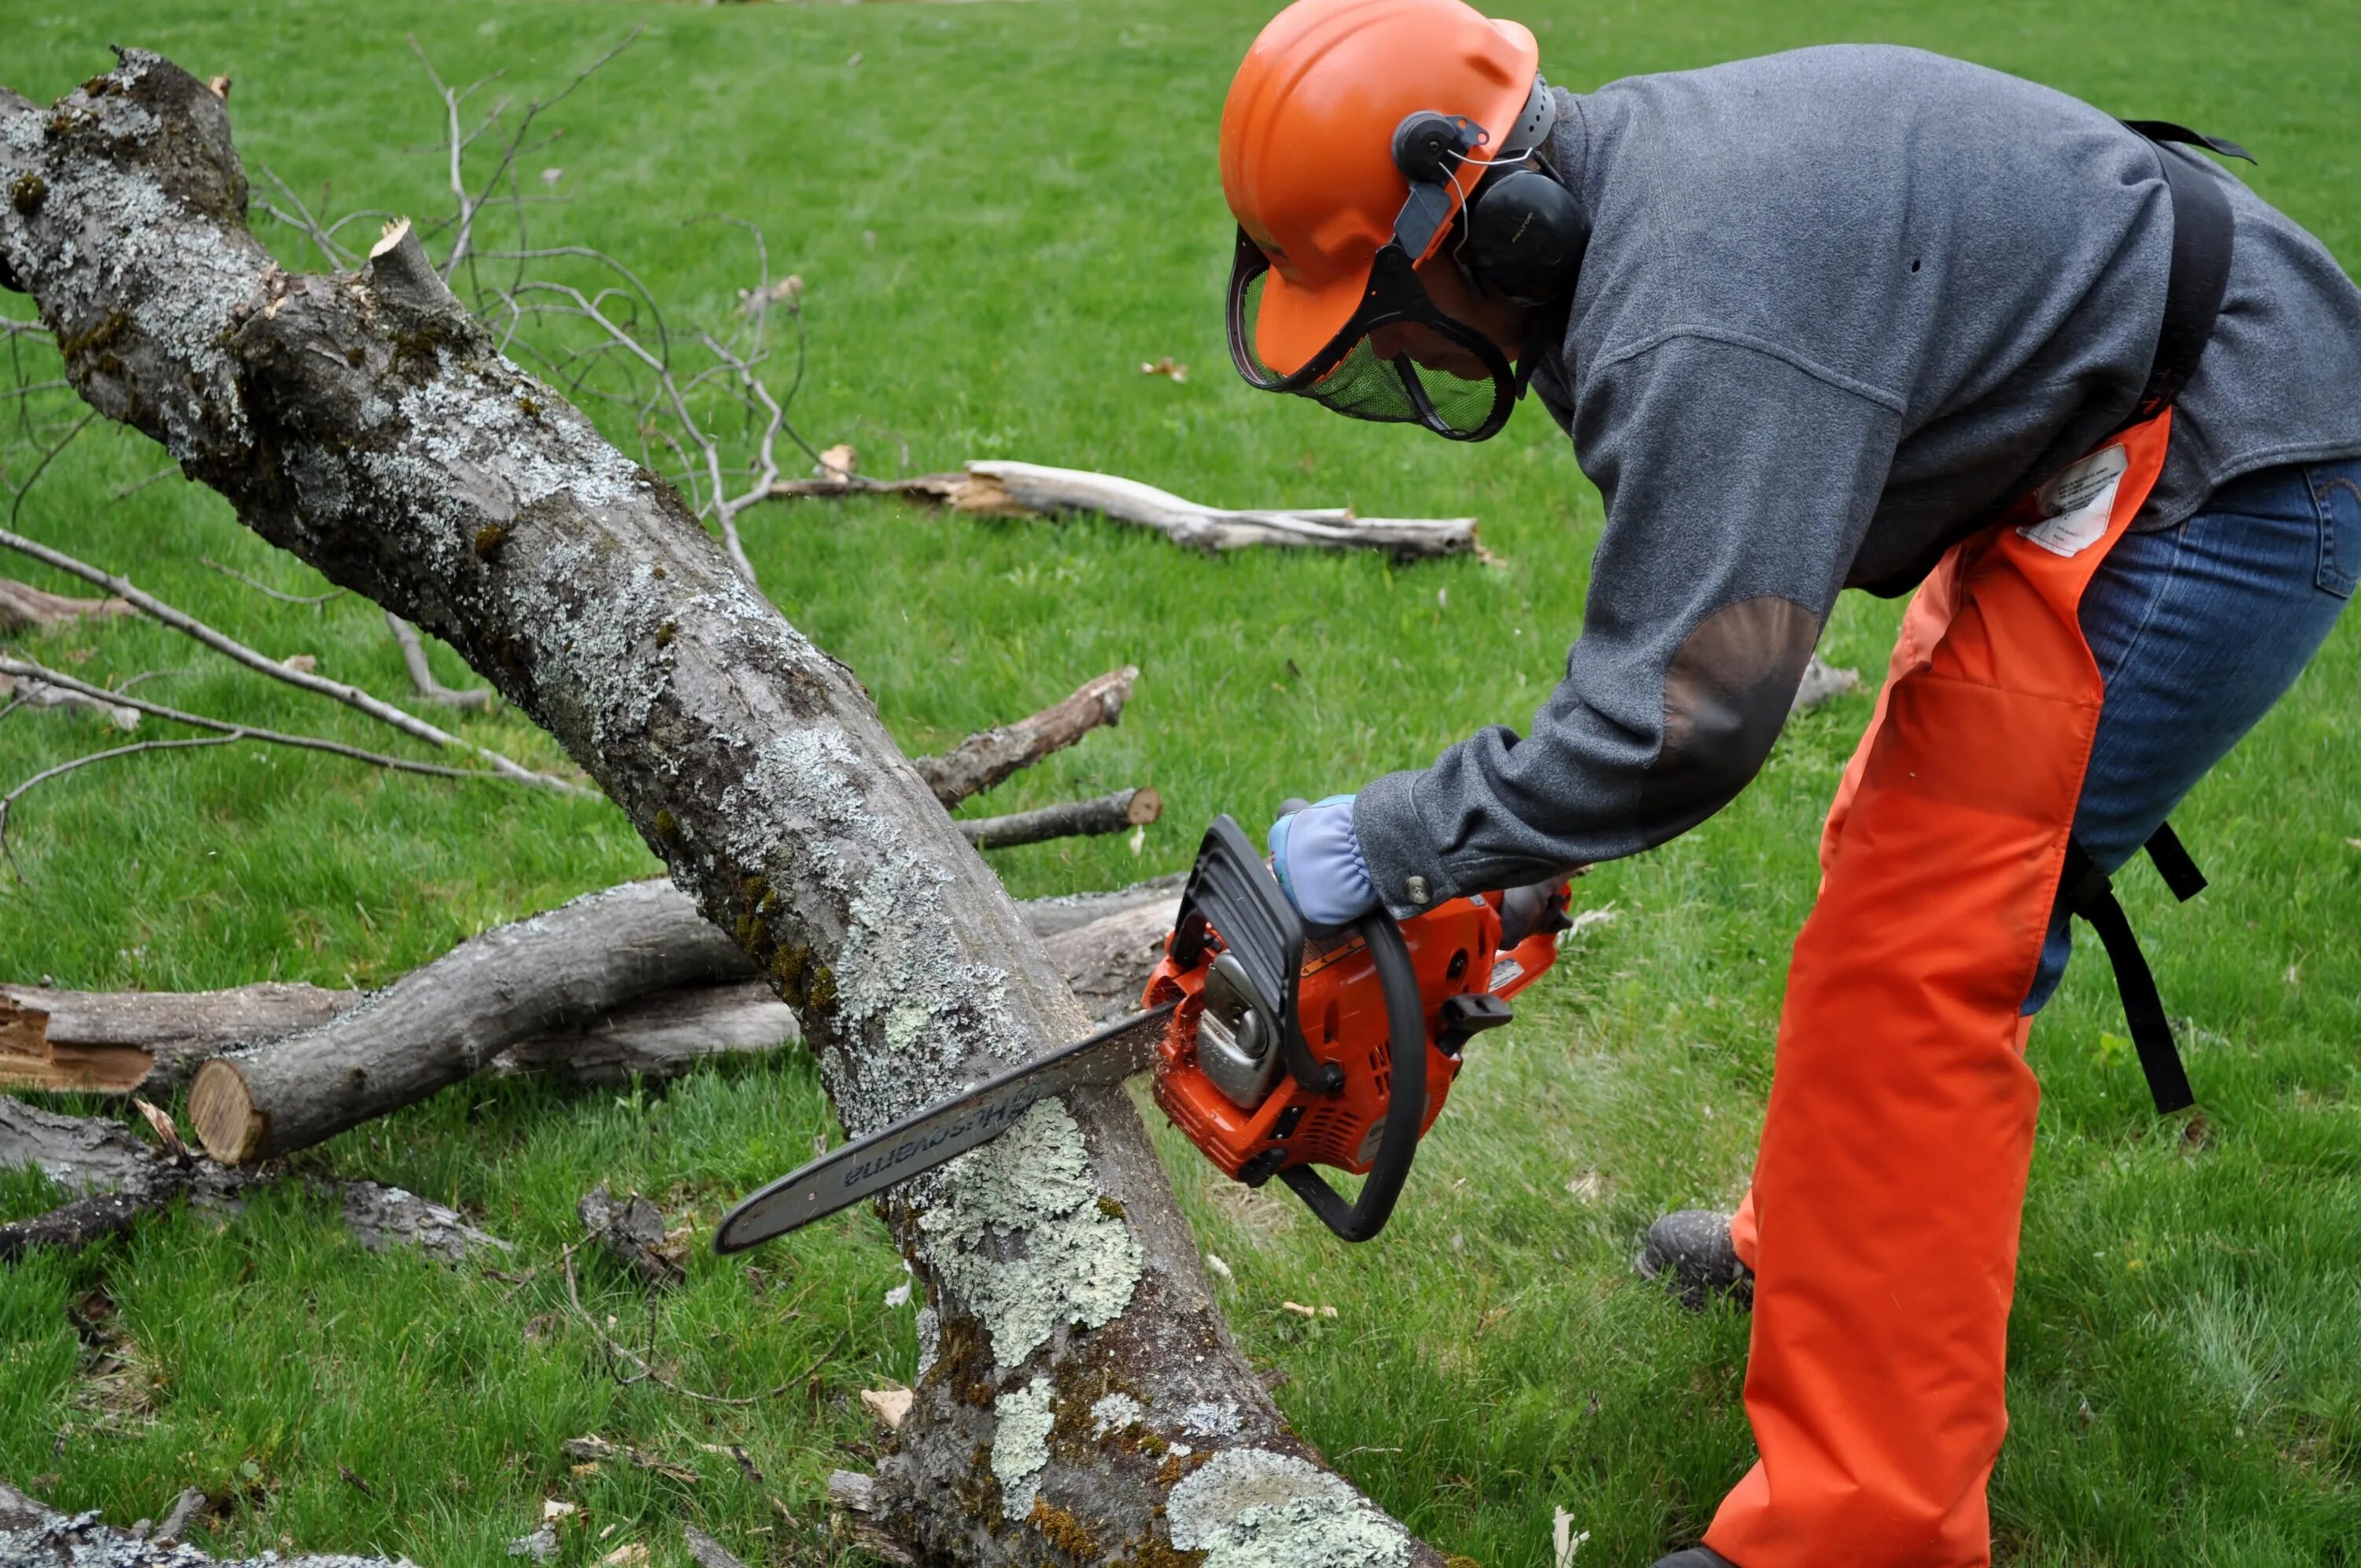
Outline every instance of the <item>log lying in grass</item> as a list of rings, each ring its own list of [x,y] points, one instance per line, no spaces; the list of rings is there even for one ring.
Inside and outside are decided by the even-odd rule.
[[[65,1517],[5,1483],[0,1481],[0,1563],[15,1568],[261,1568],[266,1562],[277,1568],[412,1568],[408,1560],[341,1554],[265,1555],[264,1559],[214,1560],[176,1541],[177,1531],[161,1531],[148,1540],[104,1524],[93,1512]]]
[[[280,269],[246,228],[247,188],[222,100],[184,70],[131,49],[117,67],[46,109],[0,91],[0,247],[6,283],[32,294],[76,389],[94,409],[163,441],[186,475],[224,493],[244,524],[445,641],[584,767],[799,1014],[831,1101],[851,1134],[872,1132],[930,1101],[982,1063],[1015,1064],[1081,1032],[1087,1021],[1040,941],[890,738],[859,681],[754,593],[679,498],[500,352],[498,340],[459,306],[407,224],[387,236],[359,273],[324,279]],[[933,1306],[915,1401],[878,1466],[873,1519],[921,1559],[1004,1568],[1075,1555],[1150,1557],[1253,1550],[1276,1561],[1435,1568],[1442,1561],[1294,1438],[1226,1329],[1153,1146],[1122,1092],[1083,1090],[1037,1104],[1007,1136],[897,1191],[881,1213]],[[1130,1402],[1121,1441],[1042,1441],[1074,1388],[1120,1388]]]
[[[961,819],[956,825],[967,840],[980,849],[1005,848],[1071,837],[1106,835],[1153,823],[1161,816],[1161,795],[1154,789],[1142,786],[1084,801],[1071,802],[988,818]]]
[[[204,1060],[318,1027],[357,1006],[367,993],[281,981],[200,992],[86,992],[0,983],[0,1090],[156,1094],[183,1085]],[[494,1073],[561,1071],[586,1084],[676,1077],[712,1056],[770,1050],[799,1039],[799,1024],[734,947],[715,948],[686,894],[662,881],[639,883],[652,898],[678,904],[680,919],[632,922],[632,901],[602,901],[581,910],[576,938],[589,953],[611,951],[619,942],[649,945],[681,936],[718,961],[739,965],[741,978],[660,990],[625,1001],[576,1026],[522,1037],[500,1047],[488,1063]],[[1170,928],[1183,876],[1177,874],[1110,892],[1056,896],[1020,903],[1020,916],[1048,948],[1094,1018],[1128,1009],[1155,958],[1117,965],[1134,925],[1160,939]],[[1133,925],[1090,933],[1080,929],[1118,916],[1131,916]],[[468,967],[474,983],[503,983],[490,967]]]
[[[587,1073],[671,1075],[731,1044],[760,1049],[798,1037],[791,1010],[751,983],[751,964],[667,883],[648,882],[606,890],[540,916],[483,934],[321,1025],[198,1066],[190,1092],[190,1120],[208,1153],[229,1166],[299,1150],[488,1069],[531,1069],[561,1059]],[[1065,932],[1051,940],[1051,954],[1094,1017],[1124,1010],[1138,993],[1178,895]]]
[[[242,1165],[306,1146],[482,1070],[513,1044],[585,1025],[630,1000],[661,990],[739,978],[747,971],[744,955],[663,883],[638,883],[602,891],[547,914],[486,932],[315,1028],[240,1055],[203,1063],[191,1084],[189,1118],[209,1154],[227,1165]]]
[[[1138,481],[1101,473],[1008,461],[973,461],[961,472],[885,481],[829,477],[776,483],[769,493],[777,499],[835,498],[864,493],[902,495],[981,517],[1033,518],[1068,512],[1093,513],[1155,530],[1185,547],[1217,552],[1258,545],[1380,550],[1400,557],[1428,557],[1478,553],[1476,519],[1361,519],[1349,509],[1221,509],[1206,506]]]
[[[13,632],[36,628],[50,627],[87,619],[133,615],[133,608],[120,598],[68,598],[40,590],[20,581],[0,578],[0,631]]]
[[[912,765],[948,809],[1056,751],[1075,743],[1094,728],[1116,725],[1139,671],[1128,665],[1091,680],[1062,702],[1014,723],[975,732],[941,754],[915,759]]]
[[[60,1114],[0,1096],[0,1170],[32,1165],[74,1197],[46,1214],[0,1227],[0,1263],[12,1262],[37,1247],[75,1251],[164,1208],[182,1194],[207,1205],[236,1209],[242,1195],[277,1179],[268,1172],[225,1169],[207,1160],[156,1149],[112,1121]],[[393,1187],[370,1180],[316,1183],[316,1189],[338,1199],[348,1231],[370,1251],[408,1243],[447,1263],[457,1264],[480,1252],[511,1250],[508,1244],[472,1226],[455,1212]]]
[[[120,1092],[165,1090],[183,1083],[197,1063],[238,1045],[260,1042],[323,1024],[357,1003],[360,993],[291,983],[266,982],[223,991],[175,993],[75,992],[0,983],[0,1088]]]

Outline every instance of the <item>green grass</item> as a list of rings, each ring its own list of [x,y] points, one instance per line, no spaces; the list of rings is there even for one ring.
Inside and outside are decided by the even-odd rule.
[[[873,473],[995,455],[1111,469],[1222,504],[1352,504],[1369,514],[1478,514],[1499,568],[1257,554],[1213,562],[1104,523],[982,524],[865,502],[757,514],[748,543],[781,608],[856,669],[910,751],[1047,701],[1119,662],[1144,671],[1124,726],[1003,787],[981,810],[1153,783],[1169,806],[1137,857],[1118,839],[1022,849],[994,861],[1020,895],[1112,884],[1183,865],[1201,822],[1417,763],[1480,724],[1526,718],[1574,636],[1599,507],[1555,431],[1532,411],[1477,451],[1247,393],[1226,370],[1217,317],[1228,238],[1211,154],[1226,76],[1268,6],[1247,0],[762,6],[4,1],[0,81],[45,99],[105,65],[105,42],[142,43],[234,78],[242,150],[337,203],[435,211],[432,106],[402,40],[414,30],[449,76],[504,68],[530,93],[634,24],[647,35],[563,109],[564,236],[614,251],[686,313],[724,320],[744,258],[692,218],[722,210],[763,223],[779,265],[806,276],[814,362],[798,418],[814,437],[856,441]],[[829,1121],[809,1066],[781,1058],[639,1094],[473,1083],[312,1152],[305,1169],[390,1180],[464,1208],[520,1248],[507,1277],[357,1251],[319,1201],[277,1195],[236,1220],[187,1211],[73,1261],[38,1260],[0,1278],[0,1475],[127,1522],[195,1483],[229,1501],[205,1545],[383,1548],[435,1566],[496,1563],[551,1495],[584,1504],[568,1564],[643,1538],[669,1563],[686,1518],[758,1562],[816,1561],[820,1478],[869,1438],[856,1390],[914,1372],[912,1311],[883,1304],[902,1270],[872,1218],[850,1214],[745,1264],[694,1256],[688,1287],[654,1301],[594,1262],[585,1302],[710,1391],[793,1390],[747,1409],[708,1406],[609,1376],[552,1271],[585,1187],[637,1186],[708,1226],[731,1195],[803,1157]],[[1592,1533],[1582,1564],[1643,1563],[1696,1530],[1752,1455],[1741,1409],[1745,1321],[1678,1315],[1626,1273],[1634,1235],[1664,1206],[1728,1201],[1743,1186],[1768,1076],[1784,953],[1812,895],[1817,820],[1868,708],[1855,697],[1794,725],[1758,785],[1696,835],[1580,884],[1615,920],[1588,930],[1511,1032],[1482,1042],[1388,1235],[1356,1251],[1170,1150],[1184,1205],[1236,1277],[1224,1303],[1301,1433],[1431,1540],[1497,1568],[1544,1564],[1554,1508]],[[2014,1565],[2348,1563],[2361,1537],[2361,938],[2357,635],[2347,627],[2285,704],[2180,815],[2215,885],[2179,911],[2145,875],[2130,890],[2174,1011],[2194,1020],[2202,1140],[2151,1118],[2103,969],[2080,965],[2033,1037],[2046,1091],[2011,1354],[2015,1432],[1993,1485],[2004,1561]],[[654,866],[609,807],[227,748],[93,769],[29,798],[15,836],[27,883],[0,887],[0,974],[86,987],[380,983],[476,930]],[[2351,258],[2361,256],[2358,11],[2273,3],[1598,5],[1522,5],[1566,85],[1838,38],[1902,40],[1982,59],[2129,113],[2183,118],[2257,148],[2256,184]],[[257,645],[393,696],[407,687],[373,609],[273,605],[202,565],[206,556],[295,592],[322,587],[184,485],[115,493],[162,466],[143,442],[94,433],[34,492],[20,526],[113,566]],[[36,656],[93,678],[171,670],[148,691],[196,708],[380,744],[360,720],[253,681],[152,627],[117,624],[29,640]],[[0,728],[11,778],[98,743],[79,723],[22,713]],[[588,1431],[654,1450],[702,1478],[568,1471],[559,1443]],[[1894,609],[1851,599],[1830,630],[1836,662],[1880,668]],[[94,1288],[114,1302],[114,1380],[69,1311]],[[459,727],[544,765],[563,760],[512,714]],[[5,1213],[38,1211],[49,1194],[23,1176],[0,1178]],[[1192,367],[1180,385],[1136,370],[1168,353]],[[742,1443],[763,1486],[703,1443]]]

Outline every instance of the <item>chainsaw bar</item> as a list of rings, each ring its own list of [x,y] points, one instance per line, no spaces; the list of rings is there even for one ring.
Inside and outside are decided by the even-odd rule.
[[[715,1234],[715,1251],[724,1255],[741,1251],[860,1201],[990,1141],[1012,1127],[1033,1104],[1076,1088],[1110,1085],[1151,1068],[1172,1003],[1126,1019],[841,1146],[751,1194],[725,1215]]]

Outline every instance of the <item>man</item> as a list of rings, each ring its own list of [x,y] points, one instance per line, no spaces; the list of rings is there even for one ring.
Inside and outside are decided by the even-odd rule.
[[[1532,35],[1453,0],[1301,0],[1263,31],[1236,77],[1222,120],[1222,180],[1240,230],[1229,310],[1234,358],[1251,383],[1466,440],[1492,434],[1530,383],[1607,501],[1582,636],[1527,735],[1499,727],[1274,826],[1274,867],[1308,919],[1339,924],[1380,905],[1396,915],[1658,845],[1719,810],[1761,766],[1839,590],[1916,591],[1882,698],[1827,824],[1820,897],[1794,953],[1754,1188],[1737,1217],[1679,1215],[1652,1232],[1647,1263],[1696,1298],[1711,1283],[1752,1288],[1754,1317],[1746,1398],[1761,1456],[1696,1546],[1659,1566],[1941,1568],[1990,1562],[1986,1482],[2004,1432],[2004,1332],[2037,1094],[2021,1047],[2066,964],[2070,908],[2107,937],[2160,1105],[2186,1102],[2169,1032],[2104,877],[2147,842],[2182,889],[2202,882],[2160,828],[2169,809],[2289,686],[2328,632],[2361,570],[2361,298],[2321,246],[2161,124],[2127,125],[2047,88],[1900,48],[1831,47],[1565,93],[1542,84]]]

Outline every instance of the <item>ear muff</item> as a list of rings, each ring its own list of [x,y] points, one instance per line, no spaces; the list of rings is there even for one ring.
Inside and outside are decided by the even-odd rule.
[[[1498,170],[1489,174],[1466,206],[1462,261],[1484,287],[1528,306],[1543,304],[1565,291],[1578,271],[1588,230],[1576,200],[1552,175],[1533,169]]]

